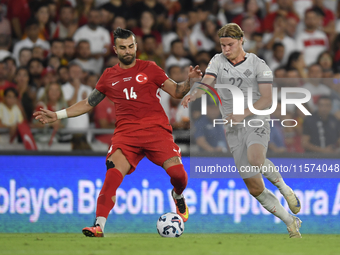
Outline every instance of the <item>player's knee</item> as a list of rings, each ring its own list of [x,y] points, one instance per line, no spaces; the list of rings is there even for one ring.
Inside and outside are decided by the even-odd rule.
[[[107,159],[106,164],[107,170],[112,169],[110,168],[115,168],[115,165],[112,161],[108,160]]]
[[[260,154],[254,153],[250,154],[248,154],[248,163],[249,161],[250,165],[260,167],[262,166],[265,160],[264,156]]]
[[[264,188],[262,187],[249,187],[248,189],[250,194],[254,197],[257,197],[258,196],[263,192]]]

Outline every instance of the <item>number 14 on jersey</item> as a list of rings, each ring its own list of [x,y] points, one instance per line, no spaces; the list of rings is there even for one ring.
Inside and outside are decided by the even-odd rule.
[[[130,93],[130,97],[129,94],[129,92],[128,88],[126,88],[122,91],[125,93],[127,101],[128,100],[133,99],[137,99],[137,94],[133,91],[134,87],[131,87]]]

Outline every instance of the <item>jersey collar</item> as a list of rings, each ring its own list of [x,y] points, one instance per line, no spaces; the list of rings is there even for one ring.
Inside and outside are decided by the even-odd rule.
[[[243,58],[245,59],[235,64],[233,64],[230,60],[226,58],[231,65],[235,67],[241,64],[246,61],[249,55],[249,53],[246,53],[245,57]]]

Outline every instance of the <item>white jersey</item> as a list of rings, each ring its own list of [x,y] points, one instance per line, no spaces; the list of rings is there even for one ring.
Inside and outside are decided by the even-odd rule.
[[[244,109],[248,108],[248,88],[252,86],[252,100],[254,104],[261,96],[259,89],[258,84],[263,83],[273,83],[273,76],[272,72],[264,60],[260,59],[254,54],[250,53],[246,53],[244,60],[234,65],[221,53],[215,55],[211,60],[206,70],[205,74],[211,75],[216,78],[216,84],[227,84],[236,86],[244,93]],[[221,99],[222,103],[220,106],[220,111],[224,120],[229,114],[233,113],[233,97],[229,89],[224,89],[218,88],[217,91]],[[259,119],[269,119],[269,115],[252,115],[246,119],[254,118]]]

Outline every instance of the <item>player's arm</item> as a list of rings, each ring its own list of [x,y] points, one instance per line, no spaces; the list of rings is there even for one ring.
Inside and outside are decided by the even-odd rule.
[[[188,75],[188,79],[183,82],[179,83],[176,82],[171,79],[166,80],[163,84],[163,85],[162,89],[173,97],[178,99],[182,99],[190,90],[190,87],[191,79],[197,78],[195,79],[201,79],[202,77],[202,73],[197,64],[194,69],[191,65],[190,67]]]
[[[83,114],[86,113],[101,102],[105,97],[105,94],[102,93],[96,89],[94,89],[89,96],[89,97],[63,110],[55,112],[50,111],[45,109],[41,109],[41,110],[34,113],[33,116],[42,123],[45,124],[52,123],[57,120],[59,119],[75,117]]]
[[[200,82],[199,81],[200,85],[193,90],[190,94],[190,95],[185,96],[181,103],[183,106],[183,107],[187,108],[189,103],[194,101],[198,98],[200,98],[203,94],[207,93],[205,91],[209,89],[208,87],[203,84],[205,84],[211,86],[213,86],[215,81],[215,77],[212,75],[206,74]]]
[[[267,108],[271,106],[272,104],[272,84],[270,83],[259,83],[258,85],[261,96],[253,105],[254,108],[258,110],[262,110]],[[249,116],[253,115],[253,113],[248,109],[250,108],[246,108],[244,111],[244,115],[236,115],[230,114],[228,118],[226,118],[227,121],[231,120],[234,122],[239,122],[243,121],[243,119]]]

